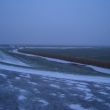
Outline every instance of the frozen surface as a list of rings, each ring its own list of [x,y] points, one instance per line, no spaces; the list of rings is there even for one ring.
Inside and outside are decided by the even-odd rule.
[[[16,58],[9,55],[1,51],[0,52],[0,61],[11,64],[19,65],[24,66],[30,66],[22,62]]]
[[[106,73],[110,74],[110,69],[100,67],[89,65],[86,66],[89,67],[99,72]]]
[[[58,89],[60,88],[58,85],[50,84],[50,86]]]
[[[71,63],[68,61],[62,60],[53,58],[43,57],[41,58],[44,58],[50,61],[53,61],[61,63]],[[41,57],[41,56],[40,55],[40,57]]]
[[[71,105],[67,105],[71,108],[69,109],[76,110],[88,110],[84,108],[80,105],[76,104],[69,104]]]
[[[81,75],[64,74],[63,72],[42,71],[26,66],[22,67],[16,65],[14,66],[7,64],[4,63],[0,63],[0,110],[109,110],[110,108],[110,78],[104,77]],[[18,59],[15,58],[11,56],[12,57],[6,55],[8,54],[1,53],[0,55],[4,56],[5,60],[7,60],[11,57],[12,58],[12,62],[9,63],[13,63],[17,64],[22,65],[22,63],[20,64]],[[64,61],[55,59],[46,58],[47,60],[62,63],[69,63]],[[17,52],[15,48],[14,52],[28,56],[32,56],[27,54]],[[17,61],[15,63],[14,60],[15,60]],[[85,65],[83,66],[87,66],[89,65]]]
[[[25,96],[21,95],[18,97],[18,100],[25,100],[27,98]]]
[[[37,101],[43,104],[43,106],[47,106],[49,104],[46,100],[42,99],[40,99]]]
[[[75,75],[67,74],[59,72],[44,71],[37,70],[29,68],[18,67],[2,64],[0,64],[0,69],[3,69],[11,71],[19,72],[27,74],[27,73],[39,75],[51,77],[63,79],[77,80],[86,81],[84,80],[88,81],[97,82],[104,83],[102,82],[106,83],[110,83],[110,78],[101,77],[97,76],[93,76],[79,75]]]
[[[108,83],[91,82],[85,81],[74,80],[66,79],[61,79],[53,77],[44,76],[37,74],[29,74],[30,78],[29,76],[28,78],[26,73],[12,72],[13,71],[0,70],[0,74],[3,74],[7,76],[8,77],[0,77],[0,107],[2,107],[1,110],[22,110],[20,109],[27,110],[109,110],[110,106],[110,84]],[[16,80],[16,77],[20,77],[19,80]]]
[[[34,48],[34,46],[30,47],[31,46],[26,46],[26,48],[30,48],[34,49],[32,48],[38,49],[36,48],[43,49],[72,49],[77,48],[75,49],[87,48],[87,49],[90,48],[95,48],[91,46],[82,46],[84,47],[80,46],[82,47],[78,46],[70,46],[66,47],[68,46],[59,47],[51,46],[39,47],[35,46]]]

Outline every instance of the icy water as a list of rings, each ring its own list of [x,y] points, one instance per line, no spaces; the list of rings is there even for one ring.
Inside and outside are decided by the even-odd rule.
[[[1,48],[0,53],[0,110],[109,110],[110,108],[110,70],[98,67],[90,66],[81,64],[73,63],[61,60],[41,57],[39,56],[34,56],[18,52],[17,50],[22,47],[18,47],[14,48]]]

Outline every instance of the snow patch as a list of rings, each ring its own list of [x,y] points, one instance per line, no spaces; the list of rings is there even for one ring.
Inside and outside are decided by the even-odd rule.
[[[0,77],[1,76],[5,78],[7,78],[7,75],[3,74],[0,73]]]
[[[71,104],[69,105],[68,105],[70,109],[75,110],[88,110],[84,108],[80,105],[78,104]]]
[[[78,83],[77,88],[83,91],[91,92],[90,91],[90,89],[85,85],[79,84]]]
[[[69,86],[73,86],[72,85],[76,84],[76,81],[66,80],[67,81],[63,81]]]
[[[86,65],[86,67],[89,67],[95,70],[96,71],[104,73],[106,73],[110,74],[110,69],[99,67],[90,65]]]
[[[30,66],[22,62],[16,58],[3,52],[4,51],[0,51],[0,61],[3,62],[16,65],[25,66]]]
[[[18,88],[21,93],[26,94],[29,92],[24,89]]]
[[[29,81],[28,83],[34,85],[39,85],[37,83]]]
[[[42,58],[44,58],[49,61],[54,61],[60,63],[72,63],[70,61],[60,60],[61,59],[51,58],[39,56]]]
[[[41,92],[36,88],[34,88],[34,92],[39,93]]]
[[[23,95],[20,95],[18,98],[18,100],[22,101],[20,100],[25,100],[27,98]]]
[[[78,84],[77,86],[78,90],[80,90],[85,93],[85,99],[87,100],[91,100],[94,96],[91,92],[91,91],[87,86],[87,85]]]
[[[20,80],[20,77],[15,77],[16,80]]]
[[[82,49],[80,48],[84,49],[82,48],[86,49],[91,48],[95,48],[91,46],[82,46],[84,47],[80,46],[67,46],[69,47],[65,46],[59,47],[51,46],[47,46],[43,47],[42,45],[42,47],[34,46],[30,47],[32,46],[25,46],[25,48],[29,48],[32,49],[30,48],[34,49],[32,48],[39,49]],[[22,47],[21,47],[22,49],[24,48]]]
[[[104,95],[108,95],[110,94],[103,91],[99,92],[99,93]]]
[[[50,95],[54,96],[58,95],[55,93],[50,93]]]
[[[60,86],[54,84],[50,84],[50,86],[55,88],[60,89]]]
[[[43,106],[47,106],[49,103],[45,100],[41,99],[37,101],[43,104]]]
[[[63,98],[65,97],[65,94],[62,94],[58,97]]]

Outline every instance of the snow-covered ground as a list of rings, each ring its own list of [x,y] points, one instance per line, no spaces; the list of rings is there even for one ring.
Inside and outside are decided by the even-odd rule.
[[[110,69],[105,68],[101,67],[94,66],[90,65],[86,65],[86,66],[91,68],[95,70],[103,73],[107,73],[110,74]]]
[[[24,66],[30,66],[24,63],[18,59],[5,53],[2,51],[0,51],[0,61],[3,62],[11,64],[19,65]]]
[[[0,85],[0,104],[1,110],[39,110],[37,109],[42,110],[109,110],[110,106],[110,84],[108,83],[91,82],[78,80],[72,80],[64,78],[59,78],[44,76],[37,74],[32,74],[8,71],[4,70],[0,70],[0,81],[2,81]]]
[[[0,63],[0,110],[109,110],[110,108],[110,78],[108,77],[97,76],[81,75],[67,74],[62,72],[46,71],[34,69],[13,56],[7,54],[0,51],[0,61],[6,63]],[[42,57],[49,61],[52,61],[62,63],[72,63],[70,62],[69,62],[57,59]],[[109,70],[105,71],[105,69],[93,66],[94,67],[90,66],[90,68],[92,68],[97,71],[101,71],[103,73],[109,73]],[[27,56],[35,57],[37,56],[21,53],[16,50],[13,50],[13,52]],[[74,63],[77,64],[82,65],[84,64]],[[8,65],[10,64],[15,64],[13,65]],[[42,56],[38,56],[36,57],[41,57]],[[83,66],[87,66],[89,65],[85,65]]]
[[[51,77],[63,79],[75,80],[88,81],[93,82],[97,82],[104,83],[102,82],[106,83],[110,83],[110,78],[102,77],[98,76],[94,76],[80,75],[74,75],[68,74],[57,72],[47,71],[43,71],[34,69],[28,68],[19,67],[10,65],[2,64],[0,64],[0,69],[3,69],[11,71],[19,72],[27,74],[27,73],[34,74],[38,75]]]

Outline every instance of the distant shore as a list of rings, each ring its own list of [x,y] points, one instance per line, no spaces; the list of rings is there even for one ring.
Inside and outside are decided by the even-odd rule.
[[[31,51],[26,49],[27,50],[23,49],[21,49],[18,51],[28,54],[37,55],[45,57],[54,58],[63,60],[73,62],[84,64],[86,64],[96,66],[107,68],[110,68],[110,63],[109,62],[105,62],[97,60],[85,58],[78,57],[71,55],[65,55],[56,53],[44,52]]]

